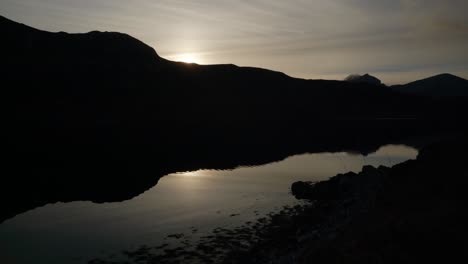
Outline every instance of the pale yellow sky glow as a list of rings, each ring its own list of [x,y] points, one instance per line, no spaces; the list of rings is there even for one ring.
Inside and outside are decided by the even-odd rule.
[[[302,0],[258,0],[242,1],[220,0],[131,0],[1,0],[0,5],[1,15],[19,22],[48,31],[87,32],[92,30],[125,32],[154,47],[160,56],[173,60],[203,64],[231,63],[242,66],[256,66],[284,72],[291,76],[312,79],[342,79],[353,73],[369,73],[375,75],[388,84],[404,83],[435,74],[449,72],[468,79],[468,15],[468,1],[464,0]]]
[[[202,58],[198,55],[195,53],[179,53],[181,54],[177,54],[166,56],[167,59],[174,61],[189,63],[191,63],[204,64]]]

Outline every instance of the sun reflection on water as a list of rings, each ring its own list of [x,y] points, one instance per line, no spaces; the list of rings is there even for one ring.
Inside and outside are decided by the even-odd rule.
[[[202,170],[198,170],[196,171],[192,171],[176,173],[174,175],[178,176],[189,177],[197,177],[206,176],[206,171]]]

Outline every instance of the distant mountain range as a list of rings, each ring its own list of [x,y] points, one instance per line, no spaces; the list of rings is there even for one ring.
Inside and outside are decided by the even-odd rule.
[[[412,135],[420,136],[442,130],[458,128],[466,118],[467,105],[464,99],[446,100],[403,94],[383,85],[369,83],[296,79],[282,73],[264,69],[231,65],[202,65],[173,62],[160,57],[154,49],[129,35],[112,32],[93,32],[82,34],[53,33],[40,30],[0,17],[0,71],[2,75],[2,97],[6,115],[2,121],[4,162],[0,192],[0,221],[17,213],[50,202],[84,200],[99,202],[129,199],[155,185],[160,177],[169,173],[204,168],[230,168],[245,164],[259,164],[280,159],[291,154],[312,151],[336,151],[346,149],[364,149],[381,144],[394,142]]]
[[[468,80],[466,80],[457,76],[449,74],[441,74],[435,76],[413,82],[403,85],[399,85],[391,86],[392,89],[405,93],[420,95],[437,97],[438,96],[468,96]]]
[[[391,89],[403,93],[417,95],[436,97],[445,96],[468,96],[468,80],[459,77],[448,73],[434,76],[402,85],[396,85],[390,86]],[[345,81],[355,83],[365,83],[377,85],[384,85],[379,79],[374,76],[367,74],[362,75],[354,74],[345,78]]]

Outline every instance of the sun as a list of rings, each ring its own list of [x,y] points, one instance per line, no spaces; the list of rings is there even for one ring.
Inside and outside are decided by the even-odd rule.
[[[185,53],[183,54],[179,54],[175,56],[174,55],[174,60],[176,61],[188,63],[197,63],[199,60],[195,54],[189,53]]]

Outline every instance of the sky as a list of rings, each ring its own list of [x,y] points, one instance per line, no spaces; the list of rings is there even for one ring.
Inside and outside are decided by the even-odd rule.
[[[468,0],[462,0],[248,0],[79,0],[0,0],[0,14],[8,18],[43,30],[79,33],[95,30],[125,32],[154,47],[160,56],[173,60],[210,64],[231,63],[242,66],[256,66],[284,72],[291,76],[312,79],[344,79],[347,75],[370,73],[388,84],[405,83],[440,73],[449,73],[468,78]]]

